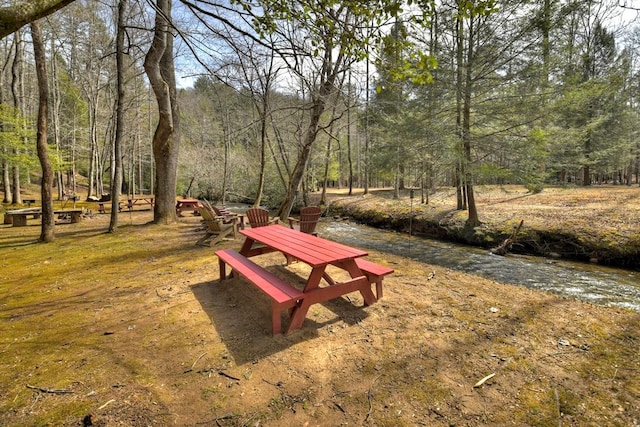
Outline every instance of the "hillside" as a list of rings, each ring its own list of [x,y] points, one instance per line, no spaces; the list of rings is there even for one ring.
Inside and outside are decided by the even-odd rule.
[[[352,196],[346,196],[344,191],[333,193],[329,199],[332,214],[349,216],[369,225],[408,232],[410,227],[413,234],[421,235],[491,248],[495,247],[511,236],[518,224],[523,220],[523,226],[517,235],[517,243],[513,247],[513,252],[526,253],[550,257],[560,257],[640,270],[640,188],[623,186],[595,186],[587,188],[548,188],[534,195],[521,186],[498,187],[494,186],[478,186],[475,191],[481,226],[471,230],[464,227],[468,212],[456,210],[455,189],[440,189],[437,193],[430,195],[428,204],[420,203],[419,194],[411,201],[408,191],[402,191],[400,199],[394,199],[392,190],[374,190],[368,195],[364,196],[361,189]]]

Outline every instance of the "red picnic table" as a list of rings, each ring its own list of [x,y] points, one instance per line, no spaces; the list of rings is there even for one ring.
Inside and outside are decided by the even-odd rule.
[[[182,216],[182,212],[192,210],[194,214],[198,213],[198,208],[200,204],[199,200],[195,199],[178,199],[176,202],[176,212],[178,216]]]
[[[239,253],[247,258],[269,252],[278,251],[284,254],[287,260],[295,259],[309,265],[312,269],[297,303],[292,307],[291,318],[287,332],[301,328],[307,313],[311,305],[333,299],[352,292],[359,291],[363,297],[365,305],[373,304],[377,300],[372,291],[370,280],[357,264],[356,260],[367,255],[365,251],[295,230],[279,225],[271,225],[262,227],[245,229],[239,232],[247,237]],[[326,270],[329,265],[338,267],[348,272],[352,279],[342,282],[338,282],[332,279]],[[320,287],[320,282],[324,278],[330,286]]]

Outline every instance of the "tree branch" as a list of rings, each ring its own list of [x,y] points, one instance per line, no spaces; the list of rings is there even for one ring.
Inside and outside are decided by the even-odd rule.
[[[17,2],[11,6],[0,7],[0,39],[6,37],[19,29],[23,26],[34,21],[51,14],[73,2],[75,0],[22,0]]]

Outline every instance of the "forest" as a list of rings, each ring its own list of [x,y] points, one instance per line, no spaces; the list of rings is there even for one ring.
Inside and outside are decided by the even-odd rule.
[[[48,100],[46,144],[52,173],[53,196],[79,195],[89,200],[108,194],[157,194],[155,221],[172,220],[175,195],[268,206],[284,216],[297,206],[307,204],[308,194],[328,187],[355,188],[388,187],[417,190],[425,203],[431,190],[443,186],[456,187],[458,209],[468,210],[468,225],[479,224],[473,189],[477,184],[524,184],[534,194],[549,185],[639,184],[640,146],[638,139],[640,29],[633,23],[637,13],[631,2],[559,0],[513,1],[349,1],[210,1],[49,0],[50,8],[25,17],[14,11],[23,1],[4,2],[0,9],[3,37],[0,41],[0,154],[4,203],[21,204],[20,187],[42,179],[37,147],[39,94],[33,28],[41,32]]]

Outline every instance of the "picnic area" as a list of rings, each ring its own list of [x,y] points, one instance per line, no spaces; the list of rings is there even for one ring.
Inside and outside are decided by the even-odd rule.
[[[0,228],[1,297],[0,348],[0,425],[41,425],[174,425],[251,426],[424,425],[635,425],[640,419],[637,403],[640,393],[640,313],[593,305],[557,295],[499,283],[382,252],[368,251],[367,260],[395,270],[384,278],[384,295],[369,306],[359,291],[310,305],[301,327],[284,334],[272,332],[272,307],[266,295],[242,277],[221,280],[217,251],[232,250],[249,255],[242,246],[252,227],[213,246],[195,245],[204,232],[200,216],[185,210],[177,225],[151,225],[152,211],[134,210],[123,215],[120,233],[105,234],[110,216],[101,213],[58,229],[56,242],[35,245],[39,226]],[[304,261],[288,262],[280,251],[265,252],[249,258],[277,278],[302,290],[313,269]],[[350,280],[344,269],[329,266],[328,271],[338,280]],[[371,197],[350,197],[351,204],[374,205]]]

